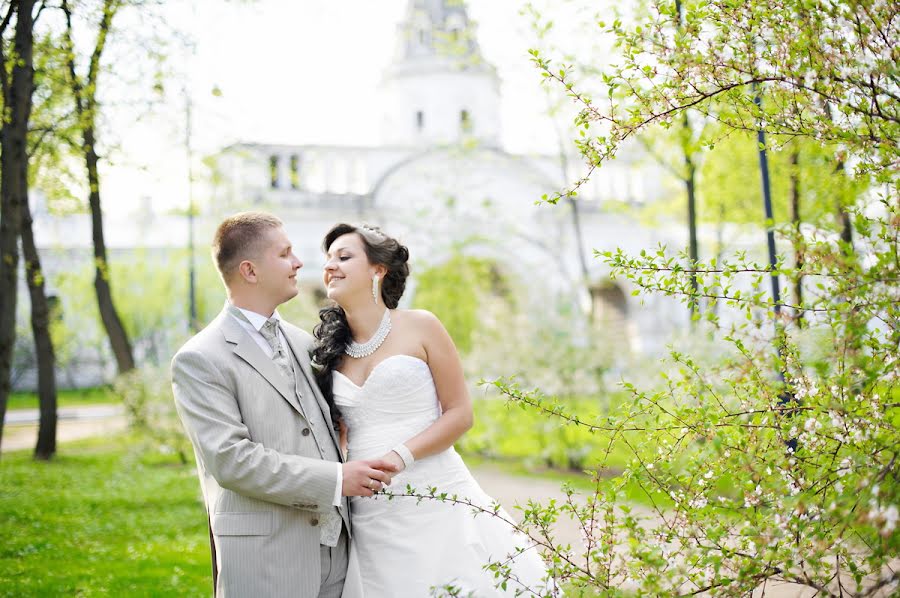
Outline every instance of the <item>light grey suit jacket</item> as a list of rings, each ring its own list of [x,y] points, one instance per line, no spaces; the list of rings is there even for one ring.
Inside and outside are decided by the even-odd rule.
[[[320,580],[320,532],[318,527],[320,514],[336,508],[332,506],[337,481],[337,467],[327,457],[341,458],[327,406],[312,376],[308,354],[313,338],[307,333],[283,321],[282,329],[302,371],[296,373],[307,378],[310,385],[298,384],[299,392],[293,394],[276,365],[226,310],[181,348],[172,361],[173,385],[176,407],[193,444],[204,498],[215,540],[218,570],[217,597],[316,597]],[[348,506],[345,498],[339,511],[349,531]]]

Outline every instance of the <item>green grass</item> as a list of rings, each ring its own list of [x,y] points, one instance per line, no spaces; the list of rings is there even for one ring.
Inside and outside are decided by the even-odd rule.
[[[632,458],[631,450],[621,441],[609,445],[608,435],[591,433],[584,427],[566,425],[560,420],[530,408],[524,409],[501,400],[474,401],[475,425],[460,441],[458,448],[470,453],[522,462],[536,469],[547,468],[577,472],[600,467],[608,475],[614,475],[621,471]],[[596,400],[588,398],[572,398],[564,401],[568,410],[588,422],[603,418],[602,407]],[[630,440],[640,445],[640,437],[632,433]]]
[[[125,436],[67,444],[59,457],[50,463],[32,461],[30,450],[4,453],[0,466],[0,596],[208,596],[211,592],[208,535],[198,481],[192,467],[178,465],[174,457],[155,454],[136,455]]]
[[[117,404],[122,402],[107,386],[82,389],[60,390],[57,398],[59,407],[82,406],[96,404]],[[36,393],[26,392],[13,392],[8,398],[7,410],[20,409],[31,409],[38,408],[38,398]]]
[[[567,425],[555,418],[531,409],[524,409],[501,400],[474,401],[475,425],[457,444],[457,449],[464,453],[467,462],[477,463],[479,458],[500,466],[509,473],[517,475],[529,475],[567,483],[581,493],[591,493],[596,489],[590,472],[599,470],[603,479],[599,490],[618,489],[619,499],[648,507],[666,507],[672,503],[666,494],[654,493],[653,499],[634,479],[623,485],[618,475],[636,458],[625,439],[646,458],[654,458],[655,447],[648,445],[640,432],[621,433],[611,445],[609,435],[604,433],[592,433],[583,427]],[[569,398],[564,402],[568,411],[576,414],[584,421],[602,420],[604,407],[592,398]],[[609,400],[621,400],[620,396]]]
[[[206,521],[194,467],[178,465],[176,456],[153,453],[137,454],[133,437],[119,436],[66,443],[58,458],[50,462],[33,461],[30,450],[6,452],[0,460],[0,558],[0,597],[58,596],[209,596],[212,591]],[[584,489],[589,478],[570,473],[550,472],[536,473],[521,467],[467,456],[470,465],[498,466],[511,473],[568,481]]]

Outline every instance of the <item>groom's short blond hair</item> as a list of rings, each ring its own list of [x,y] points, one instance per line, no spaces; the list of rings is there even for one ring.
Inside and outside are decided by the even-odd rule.
[[[264,212],[251,212],[238,213],[226,218],[218,227],[215,233],[212,248],[212,256],[218,270],[224,282],[228,283],[242,261],[249,259],[257,258],[264,247],[266,236],[266,231],[283,226],[283,222],[275,216]]]

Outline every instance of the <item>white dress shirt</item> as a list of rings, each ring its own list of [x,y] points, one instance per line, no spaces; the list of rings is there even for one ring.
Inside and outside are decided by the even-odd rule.
[[[260,331],[268,318],[255,312],[241,308],[237,308],[246,316],[248,322],[236,317],[235,318],[238,322],[247,332],[269,358],[274,357],[274,352],[272,348]],[[341,463],[336,463],[337,471],[337,479],[335,492],[332,505],[338,507],[341,505],[342,493],[342,468]],[[286,340],[279,326],[276,330],[280,341],[283,347],[287,346]],[[281,318],[276,309],[271,317],[280,322]]]

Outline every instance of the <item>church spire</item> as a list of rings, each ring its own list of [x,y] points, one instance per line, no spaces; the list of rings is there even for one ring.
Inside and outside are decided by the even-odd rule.
[[[455,57],[471,64],[481,57],[474,30],[474,24],[470,22],[464,2],[460,0],[410,0],[404,21],[400,25],[398,40],[397,62],[427,58],[442,58]]]
[[[408,145],[439,145],[469,140],[496,146],[499,140],[499,78],[494,67],[484,59],[477,41],[475,23],[470,20],[463,0],[409,0],[405,17],[398,26],[397,47],[394,59],[385,71],[382,85],[384,108],[384,141],[391,144]]]

